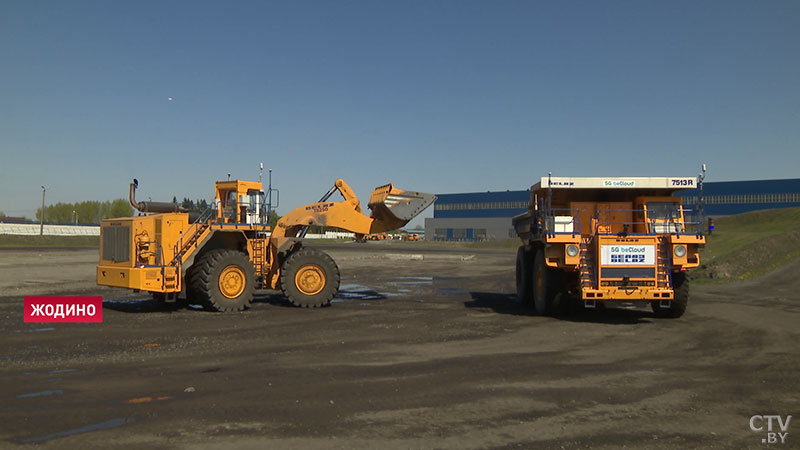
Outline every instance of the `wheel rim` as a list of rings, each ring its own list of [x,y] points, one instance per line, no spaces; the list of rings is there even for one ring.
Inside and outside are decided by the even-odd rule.
[[[311,296],[317,294],[323,290],[326,284],[326,277],[324,271],[319,266],[313,265],[307,265],[300,268],[295,275],[295,285],[302,294]]]
[[[246,281],[246,276],[243,269],[235,265],[231,265],[223,269],[219,278],[219,289],[222,295],[227,298],[232,299],[239,297],[245,289]]]

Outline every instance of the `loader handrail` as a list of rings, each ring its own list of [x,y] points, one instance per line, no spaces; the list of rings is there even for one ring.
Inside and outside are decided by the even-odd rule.
[[[183,256],[191,245],[191,241],[202,231],[200,227],[207,227],[211,220],[211,218],[215,216],[216,209],[211,205],[204,210],[201,214],[180,236],[175,245],[173,259],[170,263],[171,266],[180,267]],[[184,238],[187,237],[187,244],[184,246]]]

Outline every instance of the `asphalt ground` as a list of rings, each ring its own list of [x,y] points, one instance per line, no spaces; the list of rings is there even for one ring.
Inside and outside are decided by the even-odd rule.
[[[514,250],[470,250],[425,244],[401,246],[372,242],[322,246],[338,262],[342,275],[341,291],[330,307],[315,309],[294,308],[277,292],[261,291],[249,311],[225,314],[165,306],[140,293],[94,286],[97,250],[0,249],[0,448],[296,449],[301,448],[459,449],[766,448],[767,430],[751,431],[751,416],[798,414],[800,380],[798,263],[751,282],[693,287],[688,312],[680,319],[656,319],[648,309],[610,309],[557,318],[536,316],[514,298]],[[27,295],[102,295],[103,324],[23,323],[23,297]],[[771,448],[800,448],[800,422],[790,422],[785,443]]]

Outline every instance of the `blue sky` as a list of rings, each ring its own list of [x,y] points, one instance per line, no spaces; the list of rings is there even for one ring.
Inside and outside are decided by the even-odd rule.
[[[597,1],[575,2],[513,1],[229,1],[53,1],[3,0],[0,11],[0,212],[31,217],[41,201],[41,184],[48,186],[47,203],[122,198],[132,177],[139,178],[141,198],[212,198],[214,180],[226,178],[257,179],[259,161],[273,169],[273,183],[281,192],[280,214],[317,199],[341,176],[365,203],[373,188],[391,181],[401,188],[440,193],[525,189],[549,171],[562,176],[693,176],[703,161],[709,166],[708,181],[800,177],[800,1]]]

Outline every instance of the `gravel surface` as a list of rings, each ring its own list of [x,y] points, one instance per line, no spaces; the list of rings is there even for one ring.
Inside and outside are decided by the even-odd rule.
[[[340,264],[343,287],[331,307],[312,309],[293,308],[278,292],[261,291],[249,311],[224,314],[160,305],[145,294],[94,286],[97,250],[0,250],[0,447],[107,449],[295,449],[299,448],[462,449],[760,448],[765,434],[749,430],[751,415],[796,414],[800,405],[798,263],[756,280],[730,285],[693,287],[688,313],[679,319],[655,319],[648,309],[589,310],[572,317],[538,317],[518,303],[514,295],[514,251],[452,249],[440,246],[371,243],[320,246]],[[105,320],[99,324],[23,324],[23,295],[103,295]],[[792,421],[784,448],[798,448],[797,426]]]

